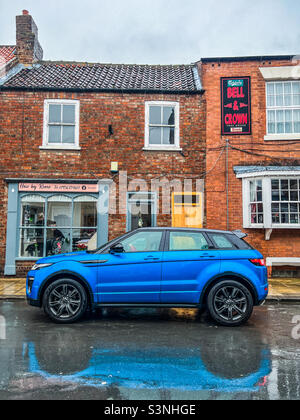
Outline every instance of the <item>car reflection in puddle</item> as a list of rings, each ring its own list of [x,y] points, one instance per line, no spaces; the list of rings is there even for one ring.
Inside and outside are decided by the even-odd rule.
[[[259,332],[253,328],[244,327],[235,329],[217,328],[209,325],[203,326],[196,322],[160,322],[155,332],[155,313],[140,310],[136,311],[112,310],[104,313],[102,330],[79,338],[78,330],[72,326],[57,327],[45,335],[42,340],[36,343],[31,341],[25,344],[23,356],[28,364],[28,371],[52,382],[71,383],[81,386],[104,387],[110,386],[134,389],[162,389],[192,391],[206,390],[232,393],[243,392],[256,392],[266,385],[266,378],[271,372],[270,351],[262,341]],[[160,321],[166,317],[176,320],[193,321],[197,315],[197,311],[181,310],[172,309],[159,314]],[[190,330],[185,335],[187,325]],[[150,325],[146,324],[150,317]]]

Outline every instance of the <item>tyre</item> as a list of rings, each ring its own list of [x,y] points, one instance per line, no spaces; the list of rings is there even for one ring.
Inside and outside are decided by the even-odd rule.
[[[45,312],[54,322],[64,324],[72,323],[79,320],[85,314],[87,307],[87,295],[85,290],[81,284],[74,280],[65,278],[66,279],[60,279],[50,284],[45,291],[43,299],[43,307]]]
[[[248,321],[253,311],[253,299],[251,293],[245,286],[238,282],[233,280],[224,280],[212,287],[208,295],[207,302],[207,308],[210,315],[214,321],[221,325],[232,327],[241,325]]]

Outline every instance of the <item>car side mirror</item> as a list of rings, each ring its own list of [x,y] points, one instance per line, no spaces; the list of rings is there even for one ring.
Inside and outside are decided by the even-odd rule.
[[[115,244],[111,247],[109,252],[112,254],[124,253],[125,251],[123,245],[120,243],[116,243],[118,244]]]

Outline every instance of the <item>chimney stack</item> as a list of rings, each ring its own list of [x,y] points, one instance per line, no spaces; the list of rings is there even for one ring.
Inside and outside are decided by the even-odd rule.
[[[16,16],[16,39],[17,55],[19,63],[23,64],[28,66],[34,63],[43,59],[43,51],[38,40],[38,29],[32,17],[27,10],[23,10],[22,15]]]

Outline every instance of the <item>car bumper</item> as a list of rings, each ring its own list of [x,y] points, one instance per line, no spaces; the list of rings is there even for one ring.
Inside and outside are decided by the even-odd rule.
[[[26,298],[28,305],[36,307],[40,307],[40,303],[39,300],[32,299],[28,297]]]
[[[39,287],[36,277],[37,272],[33,271],[31,271],[27,274],[26,283],[26,298],[28,303],[32,306],[40,306],[38,298],[38,285]]]
[[[265,284],[261,286],[258,292],[258,305],[262,305],[265,301],[268,295],[269,291],[269,287],[268,283],[265,283]]]

